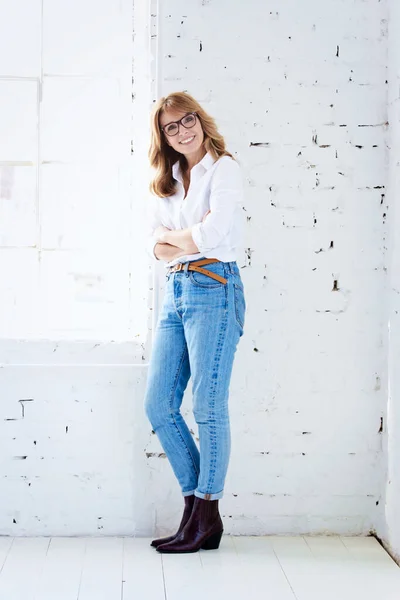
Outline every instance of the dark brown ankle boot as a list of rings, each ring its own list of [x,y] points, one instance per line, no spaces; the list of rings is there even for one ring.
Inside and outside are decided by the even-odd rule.
[[[217,549],[219,546],[223,531],[223,525],[218,508],[218,500],[205,500],[196,496],[194,501],[194,505],[189,519],[187,523],[179,534],[170,542],[158,546],[157,551],[164,553],[185,553],[196,552],[201,548],[206,550]]]
[[[159,545],[171,542],[182,530],[188,521],[190,517],[192,511],[195,495],[184,496],[185,505],[183,514],[182,519],[177,532],[173,535],[168,537],[156,539],[151,542],[151,546],[157,547]]]

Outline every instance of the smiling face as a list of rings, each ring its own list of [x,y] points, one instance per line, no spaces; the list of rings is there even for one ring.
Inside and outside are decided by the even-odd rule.
[[[201,159],[205,152],[203,145],[204,135],[199,118],[195,116],[196,122],[193,127],[187,128],[179,122],[179,129],[177,134],[172,136],[168,135],[165,131],[161,132],[164,138],[169,145],[178,152],[185,155],[189,164],[194,163]],[[161,113],[159,120],[161,128],[166,127],[168,132],[168,124],[178,121],[189,113],[169,109]]]

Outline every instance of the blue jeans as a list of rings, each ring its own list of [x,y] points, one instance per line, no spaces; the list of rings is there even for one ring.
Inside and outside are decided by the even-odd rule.
[[[183,271],[166,273],[167,280],[163,302],[155,333],[148,374],[145,398],[145,412],[164,450],[182,490],[183,496],[193,495],[209,500],[222,498],[230,454],[231,441],[228,405],[229,387],[234,357],[239,339],[243,334],[246,307],[243,284],[236,261],[211,263],[202,267],[227,279],[227,284],[222,283],[196,271],[189,271],[187,262]],[[183,395],[190,377],[192,377],[193,413],[199,430],[200,452],[180,412]]]

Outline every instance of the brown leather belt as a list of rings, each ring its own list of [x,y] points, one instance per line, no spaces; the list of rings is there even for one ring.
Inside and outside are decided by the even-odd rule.
[[[214,279],[224,284],[227,284],[227,279],[217,274],[205,269],[200,268],[205,265],[210,264],[217,262],[220,262],[219,259],[204,259],[188,263],[188,270],[197,271]],[[179,263],[169,268],[169,272],[175,272],[184,270],[185,264],[187,263]]]

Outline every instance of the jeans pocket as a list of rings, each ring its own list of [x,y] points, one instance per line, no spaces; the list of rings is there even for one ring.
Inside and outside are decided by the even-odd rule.
[[[239,325],[241,329],[240,335],[244,335],[243,334],[244,325],[245,321],[246,303],[244,295],[244,290],[243,285],[238,283],[234,282],[234,294],[235,314],[236,320]]]
[[[199,287],[206,288],[214,288],[223,287],[227,285],[209,276],[197,271],[189,270],[189,278],[192,284]],[[221,263],[213,263],[209,265],[206,265],[202,268],[220,276],[226,278],[226,275],[224,267]]]

